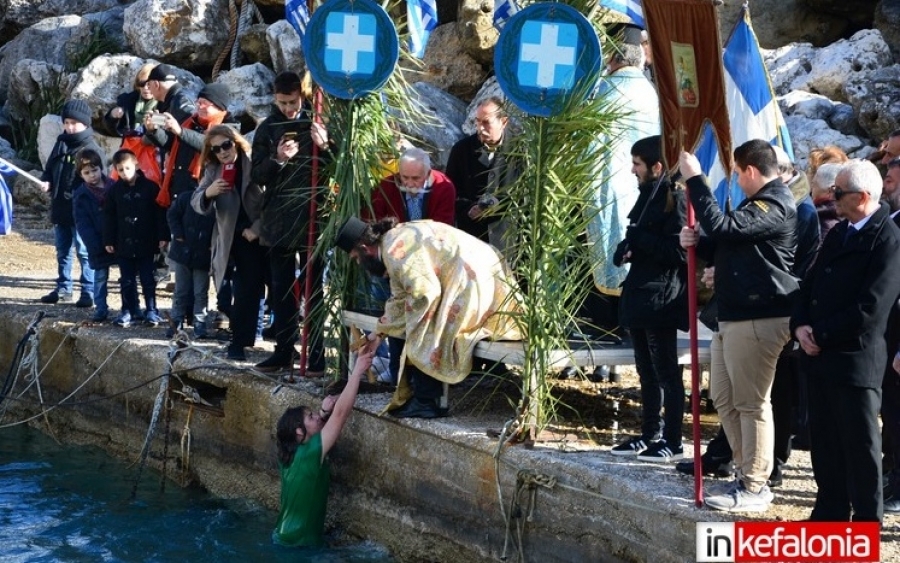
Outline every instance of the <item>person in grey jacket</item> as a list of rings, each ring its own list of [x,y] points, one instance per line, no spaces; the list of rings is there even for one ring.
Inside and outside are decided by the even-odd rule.
[[[212,235],[211,273],[217,289],[221,287],[229,259],[233,259],[235,267],[234,277],[235,293],[231,318],[232,336],[227,351],[227,358],[245,362],[244,348],[254,346],[259,306],[264,287],[265,253],[259,244],[260,216],[263,194],[262,188],[251,180],[250,143],[233,128],[226,125],[217,125],[208,131],[204,142],[201,158],[204,168],[199,187],[192,194],[191,203],[194,210],[203,215],[214,215],[216,220]]]

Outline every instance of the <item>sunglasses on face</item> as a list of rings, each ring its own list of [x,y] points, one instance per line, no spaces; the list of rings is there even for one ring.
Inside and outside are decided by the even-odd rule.
[[[832,185],[831,190],[834,196],[835,201],[838,201],[847,194],[862,193],[861,191],[851,190],[846,190],[836,185]]]
[[[219,145],[210,145],[210,153],[217,155],[223,151],[230,151],[234,146],[234,142],[230,140],[227,140]]]

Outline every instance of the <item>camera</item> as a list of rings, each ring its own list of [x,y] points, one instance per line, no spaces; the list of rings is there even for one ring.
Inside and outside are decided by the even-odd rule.
[[[151,114],[150,119],[151,123],[157,127],[164,127],[166,123],[166,119],[165,115],[161,114]]]

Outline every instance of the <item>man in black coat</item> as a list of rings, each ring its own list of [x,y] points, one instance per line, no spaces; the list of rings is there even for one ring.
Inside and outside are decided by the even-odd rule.
[[[260,242],[266,247],[271,277],[271,296],[276,347],[272,355],[255,366],[260,370],[273,371],[292,367],[294,352],[293,347],[298,338],[299,304],[297,289],[298,251],[300,255],[300,292],[304,288],[308,275],[311,286],[310,302],[305,304],[306,318],[321,311],[323,297],[322,260],[318,257],[308,260],[315,249],[307,246],[310,223],[319,234],[326,190],[320,175],[316,191],[317,213],[311,218],[313,184],[312,167],[317,158],[320,162],[319,171],[324,169],[322,158],[328,156],[328,137],[325,127],[315,122],[309,102],[312,98],[311,79],[304,80],[295,72],[285,72],[276,76],[274,83],[274,105],[272,113],[257,128],[253,141],[251,179],[266,190],[260,220]],[[301,368],[306,376],[319,376],[324,373],[325,365],[323,332],[324,322],[310,322],[307,364]]]
[[[851,161],[842,168],[835,180],[834,193],[838,214],[846,219],[833,228],[825,239],[812,269],[803,283],[791,327],[805,354],[805,370],[809,378],[809,399],[811,459],[818,490],[810,520],[821,521],[881,521],[883,516],[881,448],[878,414],[881,403],[881,388],[887,354],[884,336],[889,314],[900,292],[900,232],[890,219],[888,206],[878,202],[883,188],[881,178],[874,164],[866,161]]]
[[[619,245],[612,260],[618,267],[627,262],[631,267],[623,283],[619,316],[621,325],[629,329],[634,348],[635,362],[641,385],[642,419],[641,435],[630,438],[610,449],[613,455],[636,456],[640,461],[661,462],[677,461],[683,457],[681,430],[684,410],[684,384],[677,351],[677,331],[688,327],[686,284],[686,253],[679,243],[679,232],[686,222],[686,196],[664,173],[661,155],[661,138],[657,135],[638,140],[631,148],[632,171],[638,179],[640,194],[628,217],[630,222],[625,239]],[[665,409],[664,419],[660,413],[663,405]]]

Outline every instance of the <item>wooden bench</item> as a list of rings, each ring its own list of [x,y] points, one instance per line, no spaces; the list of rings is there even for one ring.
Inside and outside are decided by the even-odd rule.
[[[554,350],[551,354],[552,367],[560,369],[571,366],[579,367],[605,365],[634,365],[634,351],[630,346],[592,341],[572,341],[570,350]],[[524,362],[525,353],[523,343],[519,341],[494,341],[484,340],[477,344],[474,351],[474,356],[495,362],[521,366]],[[354,326],[361,330],[374,331],[378,317],[351,311],[344,311],[342,321],[345,326]],[[711,332],[702,325],[698,343],[699,364],[708,364],[710,360],[710,347]],[[680,364],[689,365],[691,360],[689,337],[687,333],[679,332],[678,345],[678,360]],[[448,384],[444,383],[444,390],[440,405],[446,409],[448,402]]]

